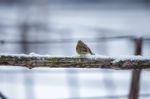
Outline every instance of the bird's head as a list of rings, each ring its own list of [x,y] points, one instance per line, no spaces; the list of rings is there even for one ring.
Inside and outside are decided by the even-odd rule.
[[[84,42],[80,40],[79,41],[78,39],[78,44],[80,44]]]

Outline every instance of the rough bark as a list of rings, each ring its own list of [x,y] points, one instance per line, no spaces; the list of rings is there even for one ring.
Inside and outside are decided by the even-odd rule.
[[[13,55],[0,55],[0,65],[10,66],[8,65],[16,66],[21,66],[26,67],[30,69],[36,67],[48,67],[52,68],[53,67],[58,68],[62,67],[61,68],[65,67],[66,68],[72,67],[77,68],[99,68],[116,69],[150,69],[150,59],[134,59],[129,57],[122,60],[120,58],[106,57],[98,57],[94,58],[90,57],[86,58],[76,57],[58,57],[42,56],[38,57],[40,56],[21,55],[17,56]]]

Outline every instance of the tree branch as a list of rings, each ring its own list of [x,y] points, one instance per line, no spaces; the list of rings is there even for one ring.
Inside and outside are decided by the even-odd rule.
[[[64,68],[62,67],[70,68],[68,67],[83,68],[100,68],[117,69],[150,69],[150,57],[134,56],[124,56],[116,57],[98,56],[88,56],[85,58],[77,57],[54,57],[47,55],[40,55],[36,54],[34,55],[28,54],[30,55],[25,55],[19,54],[21,55],[0,55],[0,65],[4,65],[7,66],[11,65],[16,66],[21,66],[26,67],[30,69],[34,68],[35,67],[48,67],[52,68],[53,67],[57,68],[61,67]]]

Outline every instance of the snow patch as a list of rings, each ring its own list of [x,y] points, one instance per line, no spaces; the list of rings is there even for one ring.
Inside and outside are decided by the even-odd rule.
[[[130,55],[126,56],[128,55],[122,56],[111,56],[97,55],[86,55],[85,58],[98,59],[114,59],[113,64],[115,61],[115,63],[120,61],[131,60],[131,61],[138,60],[150,60],[150,57],[138,56]],[[5,56],[20,57],[40,57],[38,58],[47,57],[59,57],[66,58],[64,57],[68,58],[66,57],[71,58],[78,58],[81,56],[63,56],[49,55],[43,55],[37,54],[33,52],[32,53],[26,54],[0,54],[0,58],[1,56]]]
[[[101,55],[96,54],[98,55],[87,55],[86,58],[90,58],[95,59],[99,58],[106,59],[111,59],[113,57]]]
[[[121,61],[130,60],[130,61],[143,60],[150,60],[150,57],[146,57],[138,55],[138,56],[129,55],[127,56],[119,56],[111,57],[114,59],[113,63],[115,63]]]

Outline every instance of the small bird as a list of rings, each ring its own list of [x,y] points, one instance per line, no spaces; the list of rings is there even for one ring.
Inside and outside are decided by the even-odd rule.
[[[94,54],[91,50],[83,41],[79,40],[76,47],[76,52],[81,56],[86,56],[88,54],[94,55]]]

